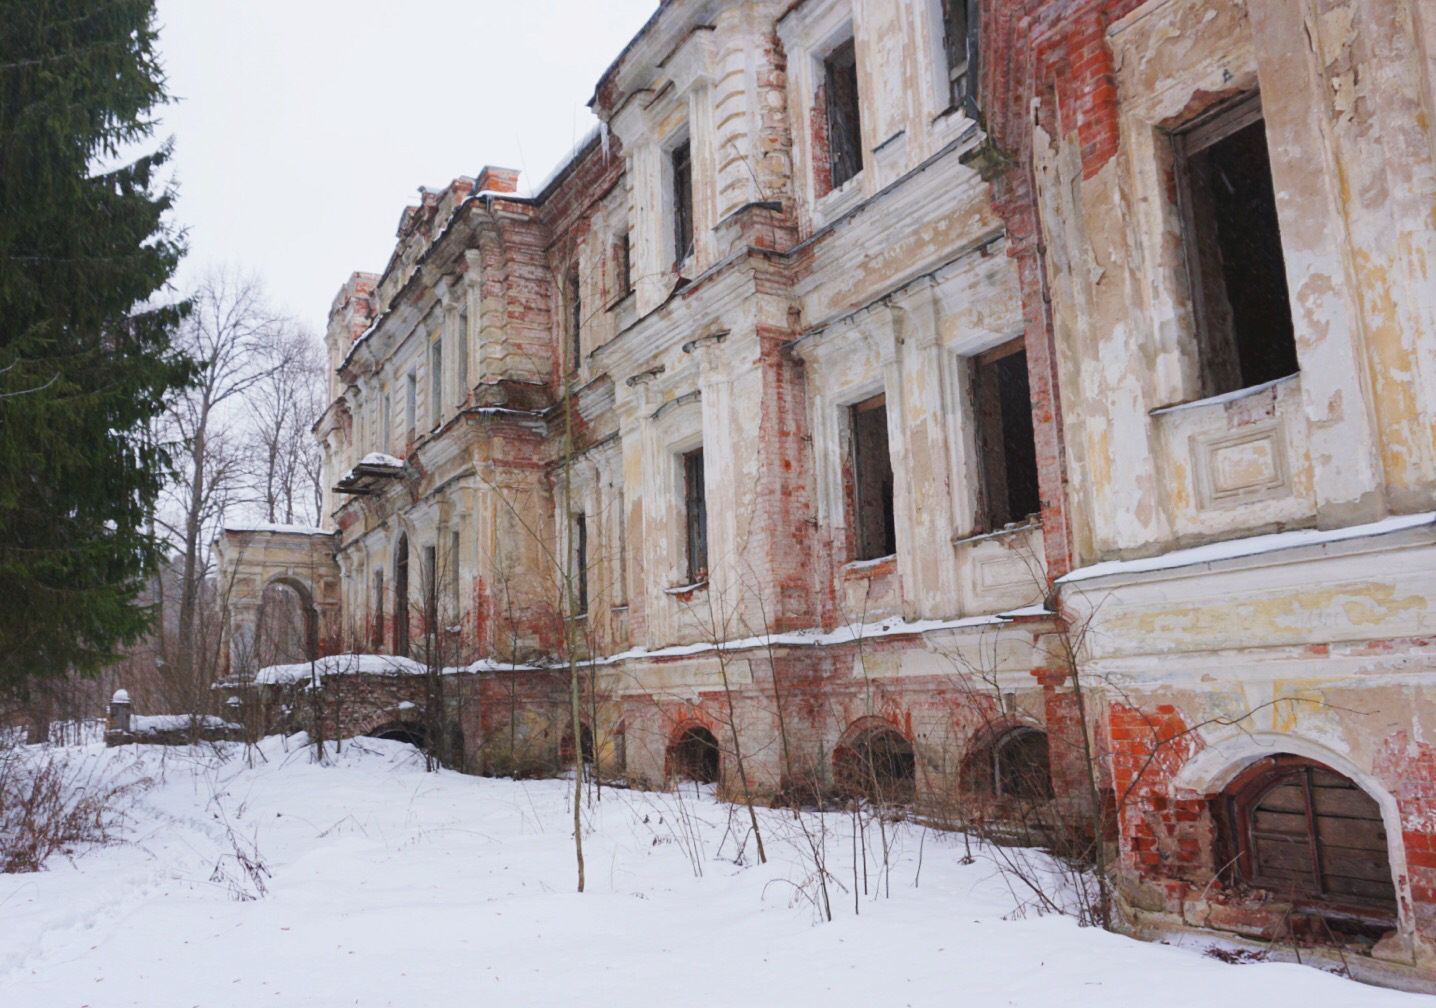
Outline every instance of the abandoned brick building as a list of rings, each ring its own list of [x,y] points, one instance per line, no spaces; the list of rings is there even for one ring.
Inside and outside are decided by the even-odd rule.
[[[246,649],[264,586],[281,580],[313,606],[315,650],[396,654],[453,669],[448,696],[466,767],[495,773],[553,764],[576,745],[566,720],[569,658],[580,665],[585,723],[577,745],[607,772],[656,783],[682,775],[747,783],[764,794],[842,787],[853,765],[879,768],[892,796],[928,803],[966,790],[1090,804],[1081,726],[1088,725],[1101,797],[1113,811],[1121,913],[1138,932],[1181,926],[1275,935],[1297,917],[1370,938],[1357,972],[1418,984],[1436,975],[1436,530],[1436,3],[1386,0],[667,0],[600,79],[591,104],[603,126],[530,197],[517,193],[517,172],[494,168],[430,191],[401,217],[396,248],[382,274],[355,273],[334,300],[327,337],[332,405],[320,424],[333,532],[231,531],[222,540],[237,665],[262,663]],[[365,688],[339,729],[368,732],[424,702],[398,678]]]

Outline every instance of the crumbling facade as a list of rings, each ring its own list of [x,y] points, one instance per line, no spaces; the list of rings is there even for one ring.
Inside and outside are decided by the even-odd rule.
[[[584,716],[579,748],[608,772],[654,783],[686,775],[789,799],[882,785],[885,797],[924,803],[1031,798],[1110,827],[1120,916],[1135,930],[1202,926],[1267,937],[1305,933],[1359,952],[1354,972],[1422,985],[1436,968],[1436,700],[1426,679],[1436,642],[1436,285],[1430,276],[1436,235],[1436,7],[1408,0],[773,0],[668,0],[604,74],[591,104],[603,125],[532,198],[516,193],[516,173],[487,167],[406,209],[388,267],[350,278],[330,312],[331,407],[317,428],[329,470],[334,648],[410,655],[467,681],[455,713],[473,768],[517,773],[575,755],[562,663],[578,665]]]

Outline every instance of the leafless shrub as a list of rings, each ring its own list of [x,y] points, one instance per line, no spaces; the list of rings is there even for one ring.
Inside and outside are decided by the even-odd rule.
[[[90,755],[43,747],[19,746],[0,750],[0,873],[40,872],[54,854],[75,855],[80,848],[112,843],[133,799],[151,784],[149,779]]]

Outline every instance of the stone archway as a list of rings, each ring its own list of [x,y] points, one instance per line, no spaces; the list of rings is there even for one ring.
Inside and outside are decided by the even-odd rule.
[[[318,529],[262,525],[253,527],[233,526],[223,529],[216,543],[218,593],[224,616],[224,651],[229,675],[244,678],[257,672],[262,662],[260,628],[265,591],[275,584],[295,593],[304,616],[303,649],[317,657],[331,649],[331,639],[338,633],[340,572],[335,553],[335,535]]]

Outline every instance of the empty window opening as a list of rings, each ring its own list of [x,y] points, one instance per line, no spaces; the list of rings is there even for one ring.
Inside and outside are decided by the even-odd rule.
[[[377,651],[382,651],[385,637],[385,615],[384,594],[385,590],[383,569],[379,569],[374,572],[373,581],[373,623],[371,635],[371,646]]]
[[[581,339],[582,307],[580,279],[578,269],[574,265],[567,274],[565,293],[567,329],[569,340],[570,360],[569,365],[571,371],[578,368],[581,356]]]
[[[594,735],[591,728],[588,724],[580,722],[580,755],[583,766],[592,766],[595,761]],[[572,728],[570,725],[565,731],[561,741],[559,758],[561,766],[570,767],[574,765],[575,759]]]
[[[626,231],[619,235],[615,243],[614,251],[619,295],[625,296],[632,292],[633,286],[631,255],[630,233]]]
[[[588,584],[588,534],[586,518],[584,514],[573,515],[572,532],[572,552],[573,604],[575,616],[587,614],[589,607]]]
[[[1349,779],[1320,764],[1285,754],[1264,760],[1239,777],[1225,794],[1239,876],[1246,882],[1271,891],[1276,897],[1325,912],[1329,916],[1385,926],[1395,919],[1397,910],[1385,829],[1378,803]]]
[[[1017,727],[1006,731],[990,746],[981,750],[973,757],[968,784],[974,791],[996,797],[1026,801],[1045,801],[1053,796],[1048,737],[1042,731],[1027,727]]]
[[[421,724],[402,722],[391,722],[380,726],[366,733],[370,737],[395,741],[411,745],[419,749],[424,749],[426,741],[424,728]]]
[[[1252,96],[1174,134],[1178,199],[1182,214],[1187,273],[1195,314],[1204,393],[1211,395],[1262,384],[1299,371],[1269,156],[1259,97]]]
[[[456,625],[461,621],[461,603],[459,577],[460,545],[460,533],[452,530],[450,537],[446,574],[449,599],[449,619]]]
[[[699,783],[716,783],[720,778],[720,753],[715,736],[707,728],[696,725],[687,729],[667,750],[669,778],[679,780],[689,780]]]
[[[431,426],[437,428],[442,420],[443,386],[443,339],[440,335],[433,342],[431,346],[430,367],[430,412]]]
[[[423,574],[425,581],[423,604],[425,631],[431,633],[437,630],[438,575],[437,562],[437,548],[433,545],[423,547],[424,567]]]
[[[984,530],[993,530],[1022,521],[1041,511],[1026,353],[1020,338],[977,357],[973,369],[973,398],[981,477],[980,521]]]
[[[457,374],[457,401],[461,404],[466,401],[468,396],[469,355],[468,317],[466,308],[459,313],[457,323],[456,370]]]
[[[395,565],[394,654],[407,656],[409,648],[409,550],[407,536],[401,534],[396,548]]]
[[[708,555],[705,478],[703,452],[701,448],[685,453],[682,457],[684,489],[685,541],[687,565],[686,572],[689,584],[696,584],[708,578]]]
[[[832,188],[839,187],[856,175],[863,167],[858,80],[854,41],[850,38],[834,49],[824,60],[824,86],[830,182]]]
[[[416,437],[417,377],[415,371],[410,371],[406,377],[406,443],[412,443]]]
[[[876,727],[860,733],[850,743],[839,745],[834,752],[834,782],[839,797],[861,798],[877,803],[900,804],[912,802],[915,791],[915,757],[911,744],[899,732],[889,727]]]
[[[948,82],[948,100],[951,107],[955,107],[974,97],[976,89],[977,53],[978,0],[941,0],[943,43]]]
[[[685,140],[674,149],[670,156],[674,236],[674,258],[680,264],[692,254],[694,242],[692,166],[690,141]]]
[[[854,509],[856,538],[856,560],[868,560],[887,556],[896,552],[893,475],[889,447],[885,396],[879,395],[850,407],[850,418],[852,453],[852,505]]]

